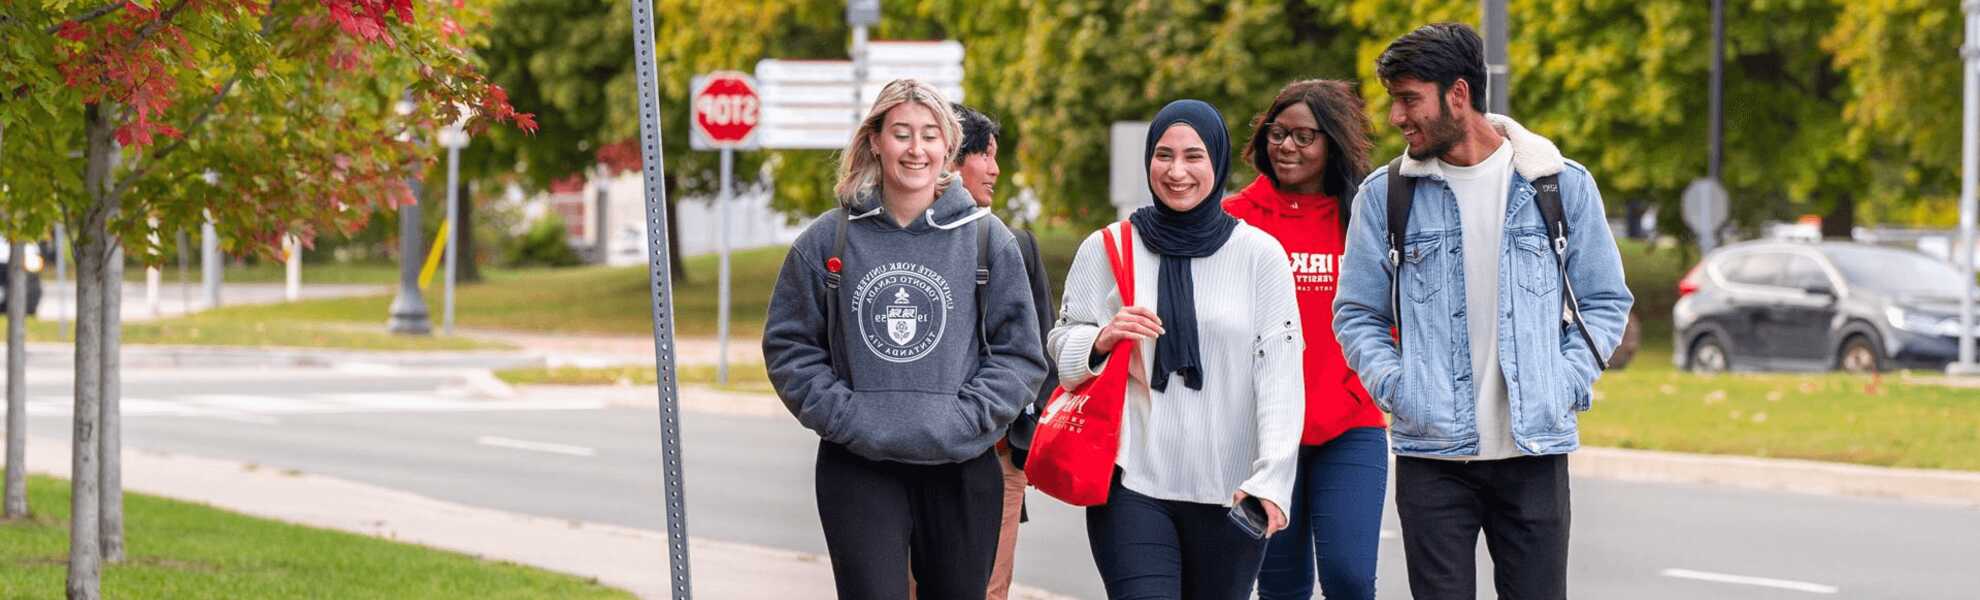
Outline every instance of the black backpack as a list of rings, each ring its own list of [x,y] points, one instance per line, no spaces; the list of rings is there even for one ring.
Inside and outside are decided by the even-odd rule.
[[[834,249],[826,261],[827,270],[825,284],[828,289],[826,301],[827,346],[834,372],[850,386],[851,381],[846,357],[842,348],[843,326],[840,316],[842,275],[839,271],[846,245],[847,229],[851,218],[848,209],[842,207],[836,223]],[[984,357],[992,356],[983,322],[986,305],[985,290],[990,279],[989,258],[989,235],[994,221],[976,224],[977,267],[975,272],[977,337]]]
[[[1596,348],[1594,341],[1586,329],[1581,313],[1578,296],[1574,290],[1566,268],[1567,231],[1557,175],[1548,175],[1532,181],[1537,193],[1536,203],[1549,229],[1554,257],[1568,297],[1566,304],[1567,311],[1599,368],[1605,371],[1608,367],[1607,361]],[[1400,283],[1401,251],[1413,202],[1415,178],[1400,175],[1402,158],[1398,157],[1388,166],[1388,192],[1387,203],[1389,250],[1387,257],[1392,273],[1390,290],[1392,306],[1391,320],[1399,329],[1401,298]]]

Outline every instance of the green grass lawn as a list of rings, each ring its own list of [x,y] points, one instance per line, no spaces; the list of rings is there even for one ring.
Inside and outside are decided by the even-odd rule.
[[[364,302],[360,300],[325,300],[301,303],[313,305],[285,311],[283,305],[230,307],[184,317],[142,322],[125,322],[122,331],[122,342],[132,345],[150,344],[243,347],[298,347],[390,351],[495,350],[510,348],[507,344],[458,336],[403,336],[385,331],[385,304],[378,304],[377,316],[363,321],[322,320],[313,318],[320,312],[337,312],[344,309],[339,302]],[[29,339],[38,342],[64,342],[73,340],[74,324],[63,325],[53,321],[30,321]]]
[[[1591,411],[1581,416],[1583,442],[1590,445],[1685,452],[1807,459],[1884,466],[1980,471],[1980,389],[1950,387],[1924,381],[1923,376],[1897,372],[1876,378],[1838,374],[1733,374],[1703,377],[1672,368],[1668,349],[1644,353],[1628,369],[1605,374],[1596,387],[1597,396]]]
[[[128,599],[165,598],[633,598],[632,594],[577,577],[353,534],[309,528],[235,514],[210,507],[130,493],[125,498],[127,561],[106,568],[102,581],[103,597]],[[30,506],[37,512],[26,519],[0,523],[0,598],[63,598],[65,586],[68,537],[69,486],[65,480],[31,476],[28,487]]]
[[[305,262],[302,268],[301,277],[304,284],[392,284],[398,282],[399,266],[395,263],[383,261],[342,263],[331,262],[315,263]],[[247,265],[228,264],[223,271],[223,283],[282,283],[286,281],[286,265],[277,262],[261,261]],[[161,267],[161,282],[167,286],[176,285],[180,280],[180,272],[176,261],[171,261]],[[195,287],[201,284],[201,272],[196,252],[184,275],[185,281]],[[127,282],[140,283],[145,280],[145,270],[140,266],[132,265],[125,268],[124,277]],[[52,271],[43,274],[52,277]]]
[[[657,382],[655,368],[643,366],[619,366],[599,368],[562,367],[550,368],[537,367],[500,370],[495,373],[498,378],[512,385],[626,385],[651,386]],[[729,369],[730,383],[716,388],[728,391],[769,394],[775,393],[767,377],[764,364],[732,364]],[[716,385],[716,368],[712,364],[686,367],[679,372],[679,383],[690,384]]]

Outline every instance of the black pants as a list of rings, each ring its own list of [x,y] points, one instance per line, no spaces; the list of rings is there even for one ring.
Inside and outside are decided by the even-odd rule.
[[[1411,590],[1416,600],[1471,599],[1476,597],[1475,547],[1482,528],[1494,566],[1494,578],[1499,598],[1507,600],[1557,600],[1566,598],[1566,576],[1570,522],[1569,468],[1565,454],[1486,461],[1460,462],[1404,457],[1396,458],[1396,505],[1401,524]]]
[[[1117,471],[1106,504],[1086,509],[1089,542],[1110,600],[1242,600],[1249,597],[1264,556],[1266,541],[1252,538],[1230,519],[1228,506],[1154,499],[1123,487]]]
[[[993,451],[959,464],[925,466],[865,459],[836,444],[821,442],[816,463],[817,504],[836,582],[838,598],[849,600],[906,600],[911,567],[919,600],[983,599],[996,553],[1001,515],[1003,491],[1002,472]]]

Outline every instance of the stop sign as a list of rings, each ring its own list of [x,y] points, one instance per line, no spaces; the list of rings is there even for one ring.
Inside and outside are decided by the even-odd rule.
[[[690,98],[693,112],[691,122],[700,142],[711,148],[743,146],[750,142],[761,117],[761,103],[753,78],[740,72],[724,71],[712,73],[696,78]]]

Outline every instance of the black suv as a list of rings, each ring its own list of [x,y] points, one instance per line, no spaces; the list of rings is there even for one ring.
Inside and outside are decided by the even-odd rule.
[[[1971,290],[1974,283],[1949,263],[1911,251],[1850,242],[1751,242],[1731,245],[1712,252],[1682,279],[1674,308],[1675,362],[1679,367],[1702,372],[1740,370],[1842,370],[1862,373],[1894,368],[1940,369],[1957,358],[1959,293]]]

